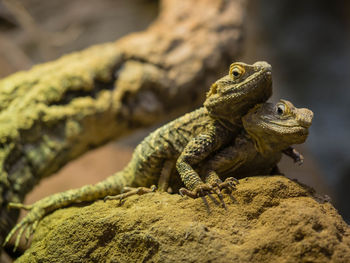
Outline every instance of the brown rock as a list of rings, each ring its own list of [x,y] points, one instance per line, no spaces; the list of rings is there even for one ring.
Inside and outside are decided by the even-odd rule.
[[[30,248],[19,258],[18,262],[165,262],[350,262],[350,229],[331,204],[316,197],[312,190],[282,176],[261,177],[243,178],[232,196],[224,195],[228,210],[217,206],[209,199],[210,213],[207,212],[206,207],[201,199],[181,198],[178,194],[155,193],[132,197],[126,200],[122,206],[118,206],[118,201],[98,201],[90,205],[61,209],[46,217],[39,226]]]

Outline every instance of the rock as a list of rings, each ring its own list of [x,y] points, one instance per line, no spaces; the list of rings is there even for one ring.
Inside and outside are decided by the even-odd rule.
[[[350,262],[350,229],[331,204],[316,196],[311,189],[282,176],[261,176],[242,179],[231,197],[225,193],[226,210],[216,205],[208,198],[210,213],[201,199],[183,198],[177,194],[155,193],[129,197],[121,207],[118,201],[98,201],[89,205],[77,206],[59,210],[44,218],[37,229],[30,248],[16,262],[225,262]]]

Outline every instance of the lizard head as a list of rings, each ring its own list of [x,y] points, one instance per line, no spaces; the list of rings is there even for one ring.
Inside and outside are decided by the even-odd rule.
[[[242,119],[244,128],[254,141],[258,151],[262,153],[270,151],[280,151],[285,149],[294,144],[300,144],[304,142],[308,135],[308,129],[312,123],[313,113],[311,110],[304,108],[297,108],[290,102],[285,100],[281,100],[275,105],[267,103],[257,105],[246,114]]]
[[[226,120],[233,122],[245,115],[247,111],[255,105],[266,101],[272,95],[272,79],[271,66],[266,62],[260,61],[251,65],[240,62],[236,62],[230,65],[229,74],[216,81],[211,87],[207,95],[204,105],[212,117]]]

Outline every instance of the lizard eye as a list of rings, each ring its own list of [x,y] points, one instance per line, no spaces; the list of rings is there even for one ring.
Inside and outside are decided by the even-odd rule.
[[[285,110],[285,105],[283,104],[277,104],[275,109],[277,114],[279,115],[283,115],[286,109]]]
[[[240,77],[244,74],[245,71],[244,68],[238,65],[231,65],[229,75],[230,73],[230,75],[233,79],[234,80]]]
[[[240,72],[236,69],[232,72],[233,76],[238,77],[240,74]]]

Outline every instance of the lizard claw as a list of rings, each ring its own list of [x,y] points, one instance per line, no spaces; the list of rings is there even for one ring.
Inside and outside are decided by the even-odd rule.
[[[288,147],[287,149],[283,150],[283,153],[292,158],[294,162],[298,164],[298,165],[302,165],[304,161],[304,156],[300,153],[294,148],[292,147]]]
[[[222,205],[222,207],[226,209],[227,207],[225,202],[223,198],[223,196],[219,187],[219,184],[217,183],[213,183],[212,186],[213,186],[213,190],[216,195],[219,199]],[[220,205],[220,203],[217,203],[217,205]]]
[[[230,193],[234,190],[236,189],[236,185],[240,183],[239,182],[236,178],[232,177],[229,177],[223,182],[219,179],[215,182],[211,184],[212,187],[214,192],[218,197],[223,207],[226,209],[227,207],[224,201],[222,193],[222,190],[226,189],[227,192]]]
[[[236,185],[240,183],[239,182],[236,178],[232,177],[228,177],[224,182],[217,183],[218,187],[220,190],[220,191],[224,189],[225,189],[229,192],[231,192],[236,189]]]
[[[300,167],[304,162],[304,156],[300,154],[295,160],[294,162],[298,164]]]
[[[16,237],[14,246],[13,251],[15,252],[17,249],[19,245],[20,240],[23,234],[25,234],[26,241],[27,243],[30,237],[35,231],[37,227],[39,222],[44,215],[45,214],[45,210],[38,206],[31,206],[25,205],[18,203],[9,203],[8,207],[13,208],[22,208],[28,210],[30,210],[28,214],[13,228],[7,236],[3,244],[3,246],[5,246],[15,234],[17,231],[17,237]]]
[[[195,198],[202,197],[203,197],[212,193],[214,193],[214,191],[211,185],[207,184],[200,184],[193,190],[192,191],[188,190],[185,188],[181,188],[179,191],[179,192],[181,196],[185,196],[185,195],[195,199]]]
[[[14,252],[16,251],[19,245],[19,243],[23,233],[25,232],[25,236],[26,240],[27,243],[30,237],[34,232],[36,228],[39,221],[39,220],[32,222],[31,222],[27,220],[23,220],[13,228],[7,236],[3,244],[3,246],[7,246],[6,245],[15,234],[17,231],[17,237],[16,237],[14,246],[13,251]]]

